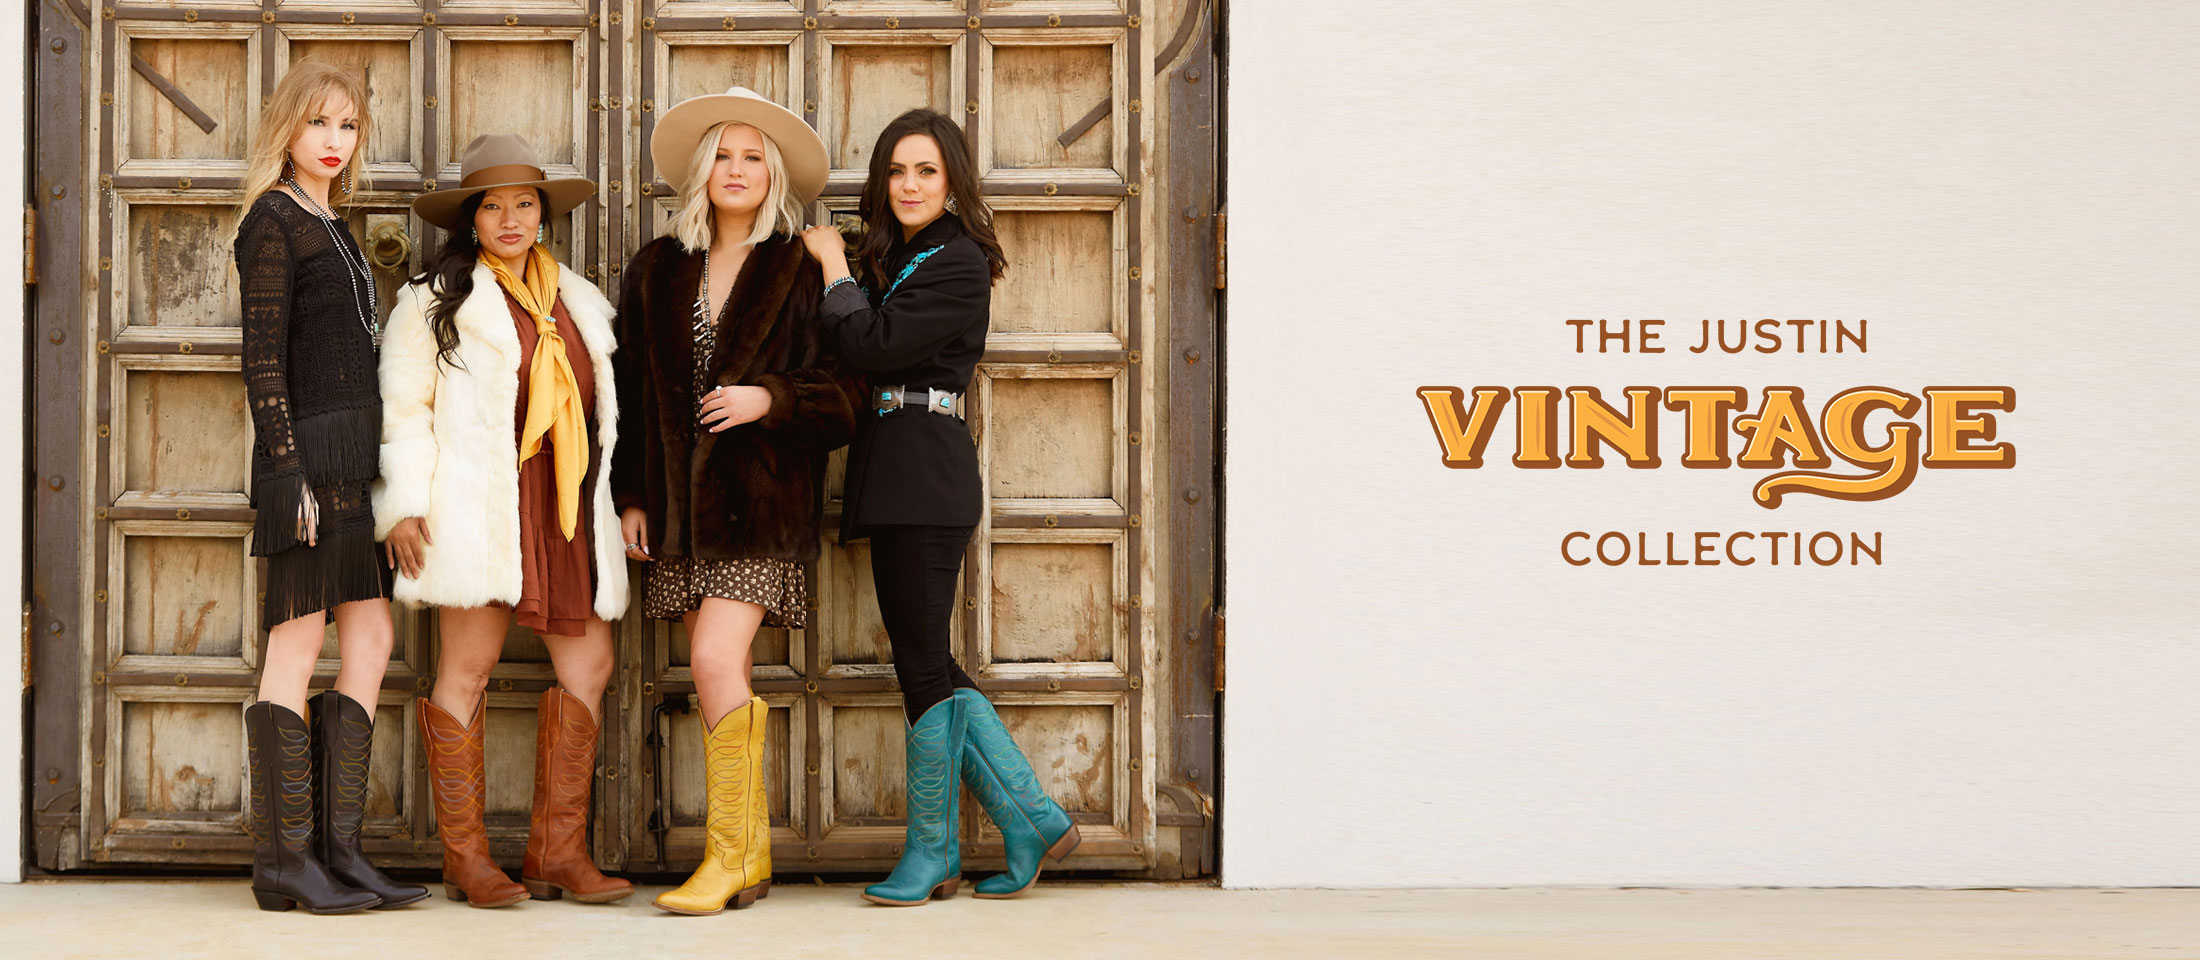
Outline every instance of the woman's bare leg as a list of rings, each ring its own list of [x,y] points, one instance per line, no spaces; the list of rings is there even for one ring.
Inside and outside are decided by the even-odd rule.
[[[706,725],[714,727],[719,719],[751,698],[751,646],[766,612],[757,604],[704,596],[698,609],[684,617],[690,643],[690,663]]]
[[[324,637],[326,620],[323,612],[317,611],[311,614],[291,619],[271,628],[264,652],[257,699],[278,704],[303,718],[308,690]]]
[[[337,631],[340,666],[334,689],[366,708],[371,719],[378,702],[380,689],[393,648],[394,634],[390,603],[386,598],[341,603],[334,611],[334,620]]]
[[[512,612],[502,607],[438,608],[439,650],[436,680],[430,696],[430,701],[461,723],[470,723],[476,705],[486,688],[490,673],[500,658]]]
[[[539,635],[549,652],[558,685],[589,708],[592,718],[600,719],[602,699],[614,666],[614,651],[610,624],[591,615],[581,636]]]

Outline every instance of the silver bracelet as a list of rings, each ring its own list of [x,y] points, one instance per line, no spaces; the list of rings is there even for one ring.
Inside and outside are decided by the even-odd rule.
[[[843,284],[851,284],[855,282],[853,276],[844,276],[827,284],[820,297],[826,296],[830,296],[834,289]]]

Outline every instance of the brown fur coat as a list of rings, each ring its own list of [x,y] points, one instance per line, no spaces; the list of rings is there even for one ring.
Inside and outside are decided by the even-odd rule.
[[[708,363],[712,384],[762,386],[772,394],[771,410],[762,418],[715,434],[699,426],[695,412],[693,306],[701,278],[702,256],[684,251],[673,237],[657,238],[638,250],[626,270],[618,315],[617,398],[630,424],[612,459],[612,495],[618,510],[641,506],[649,516],[649,549],[658,557],[815,559],[820,553],[824,479],[828,453],[847,443],[854,429],[853,398],[862,396],[862,382],[846,371],[836,346],[817,321],[822,285],[819,267],[794,236],[778,235],[752,249],[736,281]]]

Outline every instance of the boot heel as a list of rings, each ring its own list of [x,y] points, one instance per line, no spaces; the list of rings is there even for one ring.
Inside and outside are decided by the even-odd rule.
[[[760,898],[759,888],[752,886],[738,892],[729,904],[730,908],[737,910],[747,908]]]
[[[254,890],[254,896],[259,908],[265,911],[277,912],[292,910],[296,905],[295,899],[277,893]]]
[[[932,899],[944,900],[953,898],[958,891],[961,879],[959,876],[949,878],[937,886],[931,895]]]
[[[458,885],[447,883],[442,886],[448,900],[464,903],[467,899],[463,890]]]
[[[1042,858],[1047,861],[1059,862],[1066,858],[1081,842],[1080,834],[1074,822],[1069,828],[1047,851]]]
[[[527,878],[523,877],[521,882],[532,899],[543,900],[556,900],[562,897],[562,889],[549,881]]]
[[[771,879],[766,879],[761,882],[757,898],[760,900],[768,897],[771,886]]]

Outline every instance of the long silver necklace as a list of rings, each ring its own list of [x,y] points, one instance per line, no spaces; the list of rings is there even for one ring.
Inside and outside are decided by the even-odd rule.
[[[334,217],[325,207],[305,193],[295,181],[286,177],[282,182],[301,200],[323,225],[346,268],[346,275],[351,284],[354,306],[362,326],[369,335],[374,347],[378,352],[383,332],[376,320],[378,298],[372,272],[362,253],[355,254],[351,246],[343,242],[333,225]],[[361,299],[363,279],[365,298]]]

